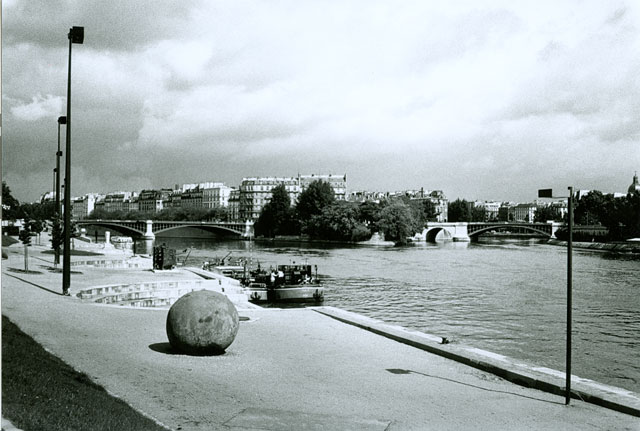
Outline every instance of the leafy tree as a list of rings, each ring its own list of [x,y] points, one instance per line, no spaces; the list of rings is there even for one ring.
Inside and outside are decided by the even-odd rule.
[[[20,211],[20,205],[19,201],[12,196],[11,190],[4,180],[2,183],[2,219],[11,220],[15,220],[23,217]]]
[[[408,204],[412,211],[413,216],[415,221],[418,226],[418,230],[422,227],[426,225],[427,222],[431,221],[435,221],[437,216],[435,204],[431,200],[427,199],[416,199],[412,200],[408,200],[407,204]]]
[[[20,206],[20,210],[23,216],[27,216],[31,219],[48,220],[54,217],[56,210],[55,201],[47,201],[43,203],[25,203]]]
[[[471,220],[471,213],[469,209],[469,203],[465,200],[456,199],[456,200],[450,203],[448,207],[448,222],[467,222]]]
[[[377,230],[376,224],[379,218],[379,214],[381,210],[382,205],[376,202],[370,201],[364,201],[359,206],[359,220],[369,227],[373,230]]]
[[[256,234],[274,238],[277,235],[282,235],[291,234],[295,232],[296,225],[291,206],[291,201],[283,183],[271,189],[272,196],[268,203],[264,206],[258,219],[254,227]]]
[[[307,225],[307,231],[310,237],[316,239],[324,239],[342,241],[362,241],[371,238],[371,231],[360,218],[358,205],[354,203],[338,201],[333,204],[323,209],[321,214],[312,216]]]
[[[31,233],[30,229],[31,221],[27,218],[25,218],[23,228],[19,233],[19,237],[20,241],[24,244],[24,255],[25,271],[28,271],[28,248],[31,244]]]
[[[394,242],[398,245],[403,245],[407,244],[408,240],[416,231],[416,224],[411,210],[408,206],[401,202],[394,202],[383,209],[380,213],[380,218],[378,222],[378,226],[384,233],[386,239]]]
[[[38,244],[40,241],[40,235],[41,233],[44,229],[44,224],[42,220],[40,219],[35,219],[30,222],[29,230],[34,233],[38,236]]]
[[[330,207],[335,201],[334,191],[328,182],[321,180],[316,180],[311,182],[307,189],[302,192],[298,198],[298,201],[295,209],[297,218],[303,227],[305,230],[307,222],[314,216],[320,215],[324,209]]]
[[[534,223],[544,223],[550,220],[559,220],[561,217],[559,208],[552,206],[538,206],[534,214]]]
[[[475,222],[484,222],[486,219],[486,211],[484,207],[480,206],[472,206],[470,212],[470,221]]]
[[[577,201],[574,210],[574,220],[576,224],[585,225],[592,225],[603,224],[601,218],[605,218],[606,208],[610,203],[603,193],[599,191],[591,191]],[[613,199],[612,194],[610,199]]]

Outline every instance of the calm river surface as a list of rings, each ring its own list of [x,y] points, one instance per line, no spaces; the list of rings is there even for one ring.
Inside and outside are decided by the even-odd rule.
[[[338,307],[405,327],[448,338],[452,342],[481,348],[539,365],[563,371],[565,367],[566,300],[566,248],[549,245],[539,241],[482,240],[478,243],[456,243],[422,244],[404,247],[297,245],[282,243],[166,238],[156,240],[180,251],[191,248],[189,263],[196,264],[213,257],[221,257],[232,251],[234,257],[247,257],[263,265],[307,262],[318,266],[318,273],[325,286],[325,305]],[[572,374],[624,388],[640,393],[640,255],[618,255],[574,249]]]

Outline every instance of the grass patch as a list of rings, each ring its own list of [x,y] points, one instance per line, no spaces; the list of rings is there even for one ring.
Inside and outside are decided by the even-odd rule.
[[[165,431],[167,430],[136,411],[123,401],[108,394],[105,389],[91,381],[87,375],[76,371],[58,358],[47,352],[3,315],[2,320],[2,415],[11,421],[18,428],[28,430],[135,430]]]
[[[2,235],[2,246],[9,246],[15,244],[19,242],[18,240],[10,236],[6,235]]]
[[[103,256],[103,254],[101,253],[94,252],[82,250],[71,250],[70,255],[75,256]],[[45,254],[51,254],[51,255],[55,254],[55,250],[45,250],[40,253]],[[62,255],[62,250],[61,252],[61,257]]]

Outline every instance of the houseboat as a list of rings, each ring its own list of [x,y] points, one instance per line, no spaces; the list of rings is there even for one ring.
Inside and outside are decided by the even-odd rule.
[[[245,289],[245,293],[251,302],[296,302],[319,303],[324,300],[324,287],[320,283],[317,276],[317,265],[315,277],[312,271],[312,265],[279,265],[274,269],[268,271],[261,269],[249,272],[249,277],[242,280]]]

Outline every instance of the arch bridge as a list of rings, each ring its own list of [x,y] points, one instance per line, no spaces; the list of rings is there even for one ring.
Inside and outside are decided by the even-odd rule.
[[[94,226],[109,227],[129,233],[133,236],[140,237],[147,239],[153,239],[158,234],[172,230],[184,228],[199,228],[205,230],[221,232],[244,238],[251,238],[254,234],[253,227],[254,223],[250,221],[242,222],[216,222],[194,221],[171,221],[149,220],[120,220],[86,219],[75,222],[77,226]]]
[[[434,242],[438,239],[447,239],[455,241],[468,241],[479,236],[484,233],[492,231],[502,231],[506,230],[511,231],[525,231],[537,234],[551,238],[555,238],[555,232],[564,224],[556,222],[538,223],[516,222],[469,222],[447,223],[436,223],[429,222],[421,234],[420,232],[413,237],[413,241],[425,241]]]

